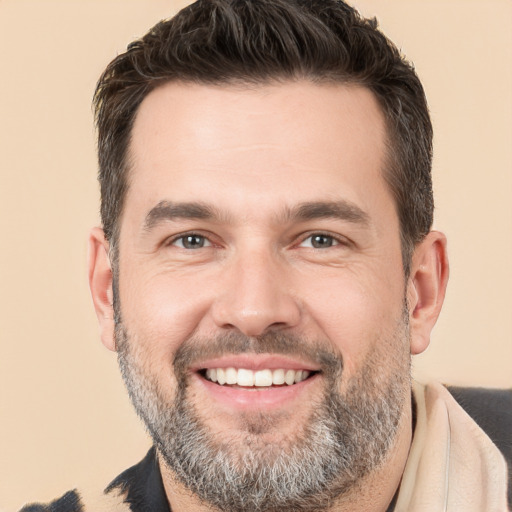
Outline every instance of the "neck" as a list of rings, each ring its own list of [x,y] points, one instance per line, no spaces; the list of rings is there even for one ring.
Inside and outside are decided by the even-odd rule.
[[[389,505],[399,485],[407,460],[412,437],[412,407],[410,402],[404,409],[394,444],[390,450],[386,459],[382,465],[363,479],[359,484],[329,507],[325,512],[386,512]],[[202,502],[176,479],[174,474],[165,464],[163,460],[159,455],[159,461],[165,490],[172,512],[223,512]]]

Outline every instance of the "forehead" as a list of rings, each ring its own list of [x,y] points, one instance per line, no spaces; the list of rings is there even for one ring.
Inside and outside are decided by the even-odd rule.
[[[207,200],[248,209],[250,197],[262,205],[324,199],[339,195],[355,203],[374,203],[374,192],[383,193],[386,188],[382,175],[386,151],[385,122],[377,101],[368,89],[352,85],[315,84],[305,81],[258,86],[213,86],[177,83],[168,83],[152,91],[141,104],[133,127],[130,150],[130,183],[126,203],[149,207],[167,199],[183,201]]]

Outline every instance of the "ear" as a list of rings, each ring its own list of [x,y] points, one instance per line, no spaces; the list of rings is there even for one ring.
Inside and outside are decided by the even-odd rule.
[[[114,326],[115,328],[114,318],[112,280],[112,272],[109,255],[109,244],[105,237],[102,228],[93,228],[90,233],[89,238],[88,268],[89,278],[89,284],[96,313],[99,322],[101,341],[109,350],[115,351]]]
[[[439,315],[444,300],[449,272],[449,267],[446,248],[446,236],[438,231],[431,231],[420,244],[416,246],[413,255],[407,293],[408,302],[411,340],[411,354],[418,354],[424,351],[430,343],[430,335]]]

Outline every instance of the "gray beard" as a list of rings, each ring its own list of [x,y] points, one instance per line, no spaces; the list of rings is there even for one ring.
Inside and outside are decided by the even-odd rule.
[[[394,332],[376,345],[383,349],[371,353],[358,375],[351,378],[344,393],[339,392],[343,366],[341,357],[312,344],[288,335],[273,333],[254,339],[233,333],[212,340],[188,339],[177,351],[173,365],[178,385],[172,401],[166,398],[154,376],[144,369],[128,334],[121,323],[116,327],[116,339],[120,369],[134,407],[144,422],[163,460],[179,481],[203,502],[223,512],[308,512],[325,510],[352,491],[369,474],[382,464],[394,442],[406,400],[410,395],[410,364],[407,323],[402,321]],[[275,413],[242,416],[243,428],[237,438],[219,440],[203,423],[189,397],[186,370],[195,359],[230,353],[273,353],[302,355],[321,365],[325,388],[321,401],[311,407],[312,412],[307,422],[297,426],[297,434],[290,438],[271,443],[262,440],[262,434],[272,431],[277,417]]]

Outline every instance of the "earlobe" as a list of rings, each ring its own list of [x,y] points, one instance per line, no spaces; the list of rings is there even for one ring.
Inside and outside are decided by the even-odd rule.
[[[410,277],[408,283],[408,300],[411,342],[411,354],[418,354],[424,351],[430,343],[430,335],[439,315],[444,299],[448,280],[449,268],[446,247],[446,236],[438,231],[431,231],[420,244],[416,246],[412,260]]]
[[[93,228],[90,233],[89,238],[89,251],[88,255],[89,283],[91,293],[95,309],[99,324],[102,343],[110,350],[115,351],[114,329],[115,325],[114,320],[112,280],[112,272],[109,255],[109,245],[101,228]]]

